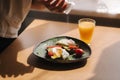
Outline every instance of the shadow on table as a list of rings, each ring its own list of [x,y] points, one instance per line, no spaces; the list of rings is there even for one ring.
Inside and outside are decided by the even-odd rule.
[[[61,63],[55,63],[47,61],[46,60],[41,58],[37,56],[32,53],[29,57],[27,63],[28,61],[28,65],[29,64],[32,66],[39,68],[50,70],[54,70],[58,71],[63,70],[69,70],[78,68],[83,67],[86,65],[87,61],[86,59],[80,62],[72,63],[63,64]]]
[[[94,76],[91,78],[87,80],[120,80],[120,74],[119,76],[120,70],[120,41],[118,42],[114,44],[113,44],[105,49],[103,50],[102,55],[101,55],[96,67],[94,71]]]
[[[18,45],[17,46],[12,44],[11,43],[11,47],[10,45],[1,55],[0,53],[0,76],[4,78],[9,77],[16,77],[20,75],[23,75],[27,73],[31,73],[33,71],[34,67],[28,66],[27,66],[24,64],[18,61],[17,60],[18,56],[17,58],[18,55],[18,52],[23,49],[21,48],[23,47],[21,42],[19,40],[15,40],[14,43]]]

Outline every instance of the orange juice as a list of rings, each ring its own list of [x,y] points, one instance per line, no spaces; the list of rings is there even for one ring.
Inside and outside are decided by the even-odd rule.
[[[95,25],[95,22],[91,21],[92,19],[88,20],[82,21],[84,20],[79,21],[79,25],[78,23],[80,35],[80,39],[88,44],[90,44],[93,33]],[[88,19],[90,18],[86,18],[84,19]]]

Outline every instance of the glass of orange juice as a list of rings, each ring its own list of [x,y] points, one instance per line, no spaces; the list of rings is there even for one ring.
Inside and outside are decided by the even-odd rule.
[[[79,20],[78,23],[79,31],[80,35],[80,39],[89,45],[90,45],[90,44],[92,37],[95,26],[96,22],[94,19],[87,18],[83,18]]]

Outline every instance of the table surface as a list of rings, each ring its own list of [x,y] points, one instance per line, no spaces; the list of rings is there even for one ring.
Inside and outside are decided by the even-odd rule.
[[[91,45],[90,45],[92,52],[91,56],[87,60],[87,61],[82,64],[81,63],[73,64],[68,65],[64,67],[60,66],[59,67],[54,64],[50,64],[46,62],[45,62],[37,57],[32,53],[35,46],[41,42],[50,38],[58,36],[69,36],[80,39],[79,38],[79,33],[77,24],[61,22],[51,21],[36,19],[26,28],[26,30],[22,32],[20,36],[1,54],[0,55],[0,80],[120,80],[120,75],[119,77],[120,70],[120,66],[119,62],[120,60],[120,36],[119,38],[120,32],[120,28],[111,27],[105,26],[99,26],[97,25],[95,29]]]

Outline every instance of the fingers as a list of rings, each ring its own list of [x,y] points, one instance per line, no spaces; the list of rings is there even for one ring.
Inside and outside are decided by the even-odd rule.
[[[62,0],[62,1],[58,6],[59,11],[61,12],[65,10],[67,6],[67,2],[66,4],[65,0]]]
[[[56,7],[57,7],[57,3],[58,4],[60,0],[54,0],[51,2],[51,6]]]
[[[55,10],[61,12],[67,7],[67,2],[66,4],[65,0],[43,0],[44,3],[47,8],[51,10]]]
[[[57,9],[58,5],[58,4],[60,0],[52,0],[49,5],[48,5],[51,10],[53,10]]]

